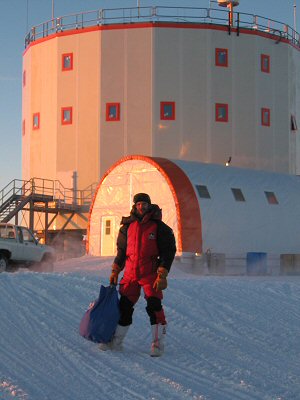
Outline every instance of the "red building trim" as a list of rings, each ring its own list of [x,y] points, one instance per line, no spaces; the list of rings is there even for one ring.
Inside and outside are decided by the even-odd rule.
[[[270,56],[265,54],[261,54],[261,71],[265,73],[270,73]]]
[[[177,250],[181,252],[202,253],[202,226],[200,208],[198,200],[192,184],[190,180],[181,168],[168,159],[154,157],[146,160],[155,165],[165,178],[167,181],[175,202],[178,227],[178,237]]]
[[[40,113],[38,112],[39,113],[35,113],[33,114],[32,125],[32,129],[34,130],[38,130],[40,127]]]
[[[64,125],[71,125],[72,123],[73,111],[72,107],[62,107],[61,110],[61,124]],[[67,118],[67,114],[65,113],[69,113],[69,118]]]
[[[224,67],[228,67],[228,49],[226,48],[216,48],[215,51],[215,65],[217,66]],[[223,58],[224,56],[224,60],[223,62]]]
[[[166,102],[164,101],[160,103],[160,119],[163,120],[175,120],[176,116],[175,107],[175,102]],[[166,107],[170,108],[170,113],[166,112]]]
[[[120,103],[107,103],[106,106],[106,121],[110,122],[115,121],[120,121]]]
[[[271,125],[270,114],[270,109],[268,108],[262,108],[261,111],[261,125],[269,127]]]
[[[218,122],[228,122],[229,117],[228,116],[228,104],[224,103],[216,103],[215,106],[215,121]]]
[[[73,53],[64,53],[66,54],[62,54],[62,71],[68,71],[73,70]],[[70,65],[68,66],[67,67],[65,61],[67,57],[70,57]]]

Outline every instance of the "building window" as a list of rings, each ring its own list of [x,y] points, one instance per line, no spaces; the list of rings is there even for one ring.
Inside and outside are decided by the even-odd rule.
[[[270,192],[266,191],[264,192],[267,199],[268,203],[273,205],[278,204],[278,201],[274,193],[275,192]]]
[[[160,119],[163,120],[175,120],[175,102],[161,102],[160,105]]]
[[[33,130],[36,130],[40,128],[40,113],[34,113],[33,116]]]
[[[269,55],[261,54],[261,71],[266,73],[270,73],[270,57]]]
[[[218,122],[228,122],[228,104],[223,104],[217,103],[215,106],[215,120]]]
[[[111,233],[111,222],[110,220],[106,220],[105,223],[105,235],[110,235]]]
[[[72,124],[72,107],[63,107],[61,110],[61,121],[62,125],[67,125]]]
[[[62,54],[62,71],[68,71],[73,69],[73,53],[65,53],[67,54]]]
[[[120,103],[107,103],[106,106],[106,121],[120,121]]]
[[[224,67],[228,67],[228,49],[218,48],[216,48],[215,51],[215,65],[218,66]]]
[[[291,130],[293,131],[297,131],[297,124],[296,117],[293,115],[291,115]]]
[[[209,192],[207,188],[207,186],[203,185],[196,185],[196,188],[198,192],[200,198],[205,198],[210,199],[211,197]]]
[[[26,83],[26,70],[24,70],[23,73],[23,80],[22,78],[23,83],[23,87],[25,87]]]
[[[233,194],[235,200],[241,202],[245,202],[245,198],[241,190],[242,189],[236,188],[231,188],[231,190]]]
[[[25,120],[23,120],[22,123],[22,136],[25,136]]]
[[[261,111],[261,125],[264,126],[270,126],[270,109],[266,108],[262,108]]]

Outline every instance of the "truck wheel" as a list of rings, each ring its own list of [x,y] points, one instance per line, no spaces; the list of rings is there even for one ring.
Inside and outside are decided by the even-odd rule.
[[[6,271],[7,267],[8,267],[8,261],[7,259],[4,255],[0,254],[0,273]]]

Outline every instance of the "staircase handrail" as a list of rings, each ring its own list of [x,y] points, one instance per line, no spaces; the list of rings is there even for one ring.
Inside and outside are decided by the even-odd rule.
[[[8,199],[15,195],[19,195],[21,196],[26,194],[28,190],[28,185],[29,181],[20,180],[18,179],[14,179],[5,186],[0,192],[0,206],[5,203]]]
[[[59,180],[56,180],[34,177],[32,179],[26,180],[15,179],[8,183],[0,192],[0,207],[7,201],[15,196],[25,197],[30,195],[37,194],[51,196],[55,202],[56,199],[62,203],[71,204],[78,204],[78,205],[90,203],[96,187],[95,183],[91,184],[85,189],[81,190],[77,190],[66,188],[63,185]]]

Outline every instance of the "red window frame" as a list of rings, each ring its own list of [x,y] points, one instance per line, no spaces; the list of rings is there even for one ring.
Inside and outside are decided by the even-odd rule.
[[[72,107],[62,107],[61,110],[61,124],[64,125],[68,125],[72,124],[72,114],[73,112]],[[70,112],[70,119],[66,120],[65,117],[65,112],[68,111]]]
[[[228,49],[226,48],[216,48],[215,51],[215,65],[217,66],[224,67],[228,67]],[[225,61],[223,62],[221,62],[220,57],[221,53],[225,53]]]
[[[39,113],[35,113],[33,114],[32,127],[33,130],[38,130],[40,127],[40,113],[38,112]],[[35,123],[35,120],[37,120],[37,123]]]
[[[218,122],[228,122],[228,104],[226,103],[216,103],[215,106],[215,121]],[[225,116],[220,115],[219,111],[221,110],[219,109],[224,109],[225,111]]]
[[[23,120],[22,123],[22,136],[25,136],[25,120]]]
[[[176,107],[175,102],[166,102],[164,101],[160,103],[160,119],[163,120],[175,120],[176,116]],[[170,107],[171,107],[170,110],[171,110],[170,114],[166,114],[165,106]]]
[[[62,54],[62,71],[68,71],[73,70],[73,53],[66,53]],[[70,57],[70,66],[66,67],[65,64],[65,59],[66,57]]]
[[[270,56],[265,54],[261,54],[261,71],[265,73],[270,73]],[[267,67],[265,64],[266,61]]]
[[[106,103],[106,121],[110,122],[115,121],[120,121],[120,103]],[[112,113],[111,110],[114,106],[115,110],[116,111]]]
[[[269,127],[271,124],[271,120],[270,109],[268,108],[262,108],[261,111],[261,125]],[[267,116],[266,118],[264,117]]]

